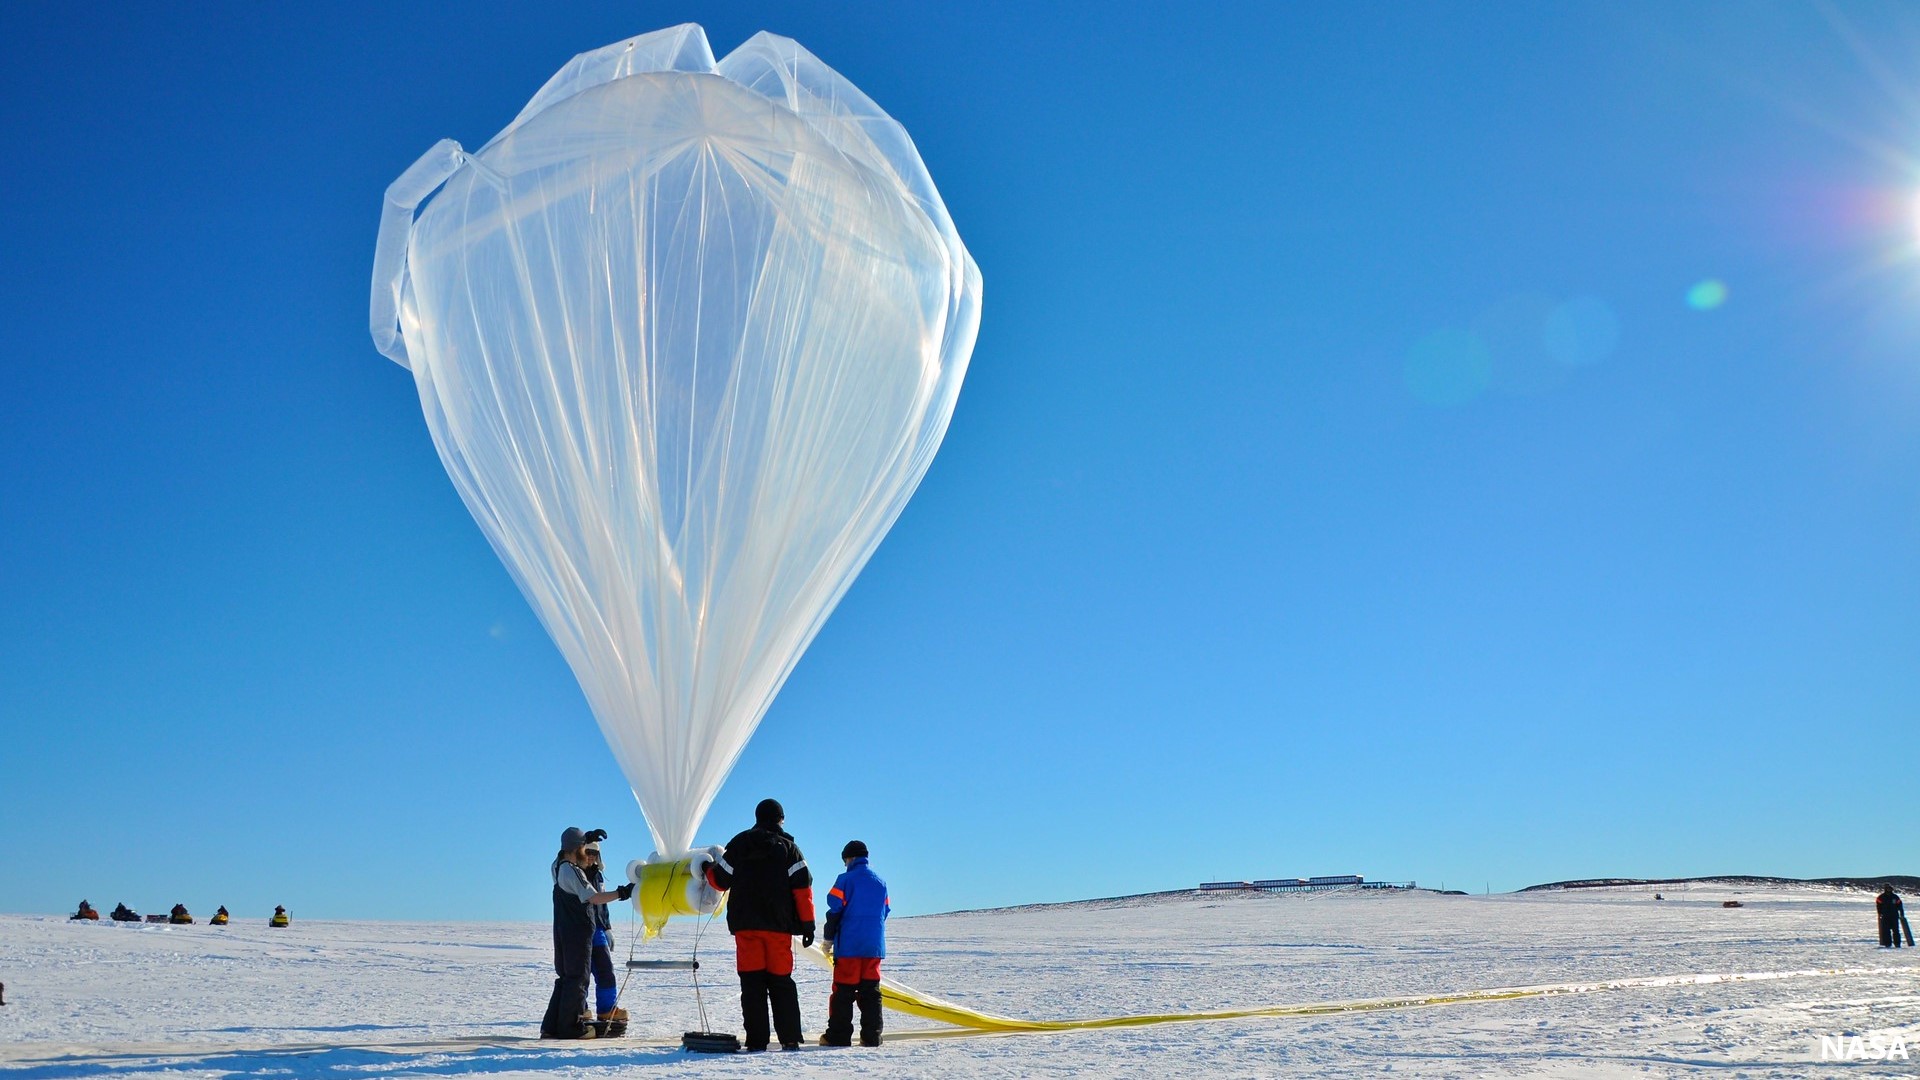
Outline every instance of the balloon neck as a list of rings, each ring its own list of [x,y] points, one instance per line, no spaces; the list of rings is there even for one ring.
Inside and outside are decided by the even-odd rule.
[[[643,860],[636,860],[628,865],[628,879],[636,886],[631,900],[641,917],[646,938],[656,937],[671,917],[708,915],[720,912],[726,895],[713,888],[706,879],[707,866],[720,854],[721,849],[715,847],[673,856],[664,856],[656,851]]]

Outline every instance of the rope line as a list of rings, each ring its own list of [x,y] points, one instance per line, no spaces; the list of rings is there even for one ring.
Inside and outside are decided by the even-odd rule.
[[[709,914],[696,932],[692,950],[692,958],[694,966],[691,972],[696,996],[696,1002],[700,1017],[702,1031],[711,1031],[700,984],[698,954],[700,943],[707,929],[718,915],[721,909],[717,907],[714,912]]]

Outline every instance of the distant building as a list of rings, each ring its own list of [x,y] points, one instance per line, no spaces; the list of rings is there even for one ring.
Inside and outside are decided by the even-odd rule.
[[[1368,882],[1362,874],[1328,875],[1303,878],[1264,879],[1249,881],[1223,881],[1203,882],[1198,886],[1201,891],[1258,890],[1263,891],[1295,891],[1344,888],[1396,889],[1416,887],[1414,882]]]

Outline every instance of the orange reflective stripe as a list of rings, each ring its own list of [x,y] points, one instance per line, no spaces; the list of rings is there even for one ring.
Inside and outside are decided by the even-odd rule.
[[[828,896],[838,898],[844,901],[845,897],[844,893],[838,888],[837,887],[830,889]]]

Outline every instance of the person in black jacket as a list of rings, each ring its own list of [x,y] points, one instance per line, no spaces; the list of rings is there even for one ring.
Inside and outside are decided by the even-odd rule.
[[[792,977],[794,935],[800,935],[805,946],[813,945],[815,926],[811,876],[806,861],[791,836],[784,831],[784,810],[778,801],[766,798],[755,807],[756,826],[735,836],[707,871],[708,883],[718,890],[730,890],[727,906],[728,929],[734,935],[747,1051],[761,1051],[769,1047],[769,1003],[773,1030],[784,1049],[797,1049],[803,1036],[797,989]]]
[[[1904,918],[1904,905],[1902,900],[1895,892],[1891,884],[1886,884],[1876,900],[1876,910],[1880,947],[1900,948],[1903,944],[1902,933]]]
[[[634,887],[630,884],[609,892],[596,891],[584,872],[586,857],[584,847],[590,837],[595,840],[606,839],[606,831],[595,829],[591,834],[570,826],[562,833],[560,851],[552,864],[556,982],[541,1027],[542,1038],[589,1039],[598,1034],[585,1013],[589,957],[595,926],[593,905],[628,900]]]

